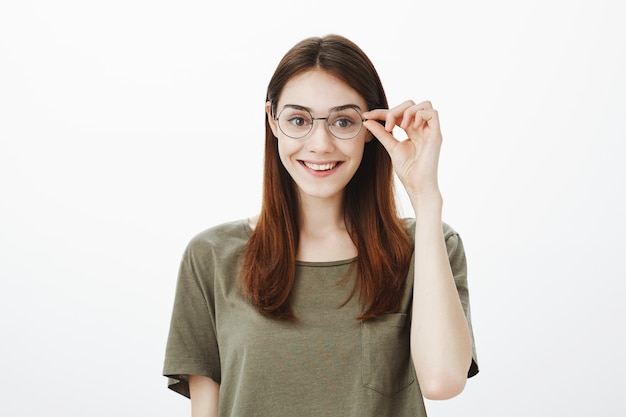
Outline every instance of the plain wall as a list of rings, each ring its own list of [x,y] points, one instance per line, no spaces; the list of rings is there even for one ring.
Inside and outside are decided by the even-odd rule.
[[[0,6],[0,340],[0,414],[8,416],[189,416],[189,401],[168,390],[161,371],[179,260],[190,237],[208,227],[255,214],[260,207],[265,88],[279,59],[295,43],[306,36],[340,33],[359,43],[378,68],[392,106],[406,100],[431,100],[440,113],[444,138],[439,179],[445,202],[444,220],[460,232],[467,250],[473,321],[481,372],[468,382],[465,392],[451,401],[426,403],[431,416],[624,415],[622,390],[625,365],[624,249],[626,104],[626,32],[617,1],[395,1],[237,2],[117,0],[107,1],[4,1]],[[412,215],[401,192],[404,214]]]

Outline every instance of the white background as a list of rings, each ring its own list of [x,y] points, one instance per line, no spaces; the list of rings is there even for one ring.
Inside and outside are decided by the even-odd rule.
[[[431,100],[440,112],[444,141],[439,175],[445,200],[445,220],[462,234],[468,254],[474,327],[481,371],[457,399],[427,403],[430,416],[614,416],[626,413],[623,399],[625,364],[624,250],[626,103],[626,32],[618,1],[384,1],[235,2],[130,0],[82,1],[6,0],[0,6],[0,412],[4,416],[188,416],[190,402],[167,389],[161,370],[179,260],[188,239],[209,226],[255,214],[260,204],[265,87],[279,59],[295,43],[306,36],[339,33],[357,42],[376,64],[392,105],[407,99]]]

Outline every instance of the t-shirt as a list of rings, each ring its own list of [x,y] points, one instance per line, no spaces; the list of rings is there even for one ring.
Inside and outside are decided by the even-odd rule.
[[[181,262],[165,356],[163,375],[168,377],[169,388],[189,398],[187,375],[205,375],[220,384],[219,416],[271,417],[276,416],[340,416],[344,417],[385,416],[427,416],[410,354],[409,340],[413,277],[413,259],[407,279],[399,312],[363,321],[356,320],[363,310],[357,293],[351,297],[355,276],[356,258],[331,262],[297,262],[294,286],[290,297],[297,322],[287,322],[262,316],[241,292],[239,274],[244,248],[252,230],[245,219],[215,226],[197,235],[189,242]],[[465,255],[461,239],[453,229],[444,223],[444,236],[457,289],[470,326],[474,358],[468,377],[478,372],[471,326]],[[415,220],[406,219],[407,234],[414,236]]]

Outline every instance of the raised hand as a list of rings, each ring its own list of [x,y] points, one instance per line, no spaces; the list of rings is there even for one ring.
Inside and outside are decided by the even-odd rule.
[[[363,113],[364,125],[382,144],[390,155],[395,171],[412,201],[431,197],[440,198],[437,175],[439,157],[442,140],[438,114],[429,101],[425,101],[417,104],[409,100],[391,109],[377,109]],[[407,138],[403,140],[398,139],[392,135],[392,130],[397,126],[406,132]],[[385,121],[384,127],[377,121]]]

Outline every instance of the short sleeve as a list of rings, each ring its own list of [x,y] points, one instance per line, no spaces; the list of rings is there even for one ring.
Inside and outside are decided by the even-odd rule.
[[[200,375],[209,377],[220,384],[221,379],[219,351],[216,336],[216,324],[215,319],[213,274],[214,274],[212,251],[199,239],[195,239],[190,242],[181,260],[164,360],[163,375],[168,377],[168,388],[189,398],[188,375]]]
[[[467,262],[462,240],[458,233],[445,224],[444,226],[444,233],[448,255],[456,286],[468,324],[470,333],[472,348],[472,362],[468,371],[468,378],[476,375],[479,371],[476,352],[474,336],[472,327],[467,272]]]

